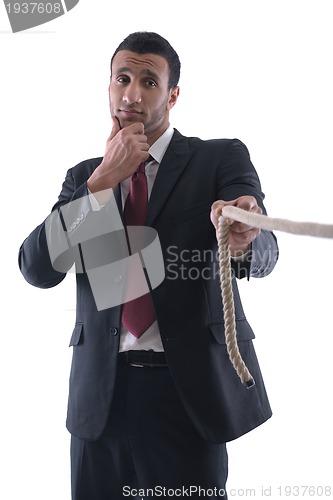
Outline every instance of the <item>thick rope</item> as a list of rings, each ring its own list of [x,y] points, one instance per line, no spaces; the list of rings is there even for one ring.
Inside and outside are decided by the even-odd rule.
[[[298,222],[285,219],[273,218],[264,215],[252,213],[233,206],[225,206],[218,221],[218,244],[220,275],[220,279],[224,317],[226,345],[230,360],[241,381],[249,388],[254,386],[255,382],[244,362],[238,348],[232,282],[229,244],[228,240],[229,226],[226,220],[228,218],[245,224],[254,227],[271,231],[281,231],[298,235],[303,235],[327,238],[333,238],[333,225],[322,224],[309,222]]]

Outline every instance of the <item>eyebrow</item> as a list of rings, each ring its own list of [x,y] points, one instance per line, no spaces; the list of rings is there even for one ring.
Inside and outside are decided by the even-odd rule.
[[[154,72],[148,69],[143,69],[145,70],[142,70],[141,74],[145,76],[148,76],[159,82],[160,82],[160,78],[157,73]],[[131,69],[128,67],[125,66],[118,68],[115,74],[118,75],[122,73],[131,73]]]

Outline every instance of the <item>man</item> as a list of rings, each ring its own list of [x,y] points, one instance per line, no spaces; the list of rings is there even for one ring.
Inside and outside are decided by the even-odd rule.
[[[255,213],[265,213],[260,183],[245,146],[238,140],[203,140],[183,136],[169,125],[169,114],[179,96],[180,63],[176,52],[164,38],[154,33],[140,32],[129,35],[119,46],[112,57],[109,89],[112,131],[107,141],[104,157],[84,161],[68,172],[58,200],[48,218],[29,235],[20,249],[20,268],[27,281],[42,288],[53,287],[63,280],[68,269],[75,263],[77,275],[77,318],[71,341],[73,356],[70,383],[67,426],[71,433],[72,495],[73,500],[102,500],[167,496],[226,498],[227,460],[226,443],[250,431],[270,418],[271,411],[252,343],[254,336],[243,311],[235,279],[266,276],[274,267],[278,256],[275,235],[230,220],[229,238],[239,350],[255,381],[250,389],[241,383],[230,362],[225,343],[217,254],[216,228],[223,206],[233,205]],[[112,302],[123,275],[110,279],[103,266],[120,262],[127,241],[115,213],[118,209],[127,228],[147,226],[156,231],[163,256],[164,276],[160,283],[149,283],[149,291],[118,304]],[[133,257],[148,243],[145,235],[132,238],[127,234]],[[139,179],[149,201],[147,209],[137,190]],[[137,282],[126,273],[126,291],[136,289]],[[152,259],[146,259],[145,280],[151,278],[148,268]]]

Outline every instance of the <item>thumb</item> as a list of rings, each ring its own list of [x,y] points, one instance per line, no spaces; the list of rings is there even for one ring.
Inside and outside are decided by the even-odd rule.
[[[111,116],[112,124],[112,128],[111,133],[108,139],[108,140],[112,140],[121,129],[120,123],[118,118],[115,116]]]
[[[216,228],[217,227],[218,221],[223,212],[223,208],[226,206],[235,206],[237,201],[237,199],[235,200],[226,201],[222,200],[218,200],[213,203],[211,207],[211,215],[212,213],[211,219]],[[232,225],[234,221],[228,218],[227,217],[226,222],[230,225]]]

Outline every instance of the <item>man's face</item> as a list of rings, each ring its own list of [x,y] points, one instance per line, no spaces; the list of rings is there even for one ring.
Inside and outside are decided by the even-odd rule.
[[[112,65],[112,75],[109,88],[111,115],[116,116],[119,120],[121,127],[125,127],[135,122],[142,122],[150,145],[165,131],[169,123],[169,112],[177,100],[179,92],[178,87],[168,90],[169,70],[168,63],[163,57],[153,54],[138,54],[132,51],[122,50],[115,55]]]

